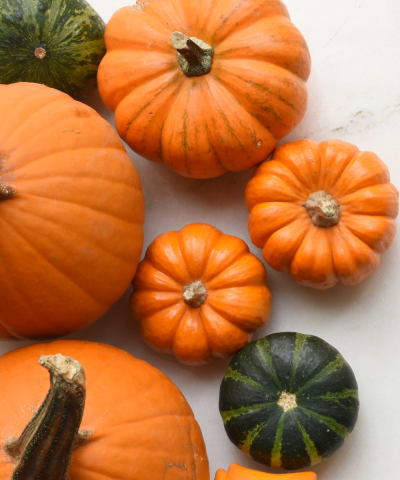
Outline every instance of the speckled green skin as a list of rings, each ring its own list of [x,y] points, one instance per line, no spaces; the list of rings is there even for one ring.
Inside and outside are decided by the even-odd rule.
[[[81,99],[91,88],[95,87],[98,66],[106,51],[104,40],[105,24],[101,18],[85,0],[0,0],[0,83],[30,82],[41,83],[65,92],[77,99]],[[46,56],[41,60],[35,56],[35,50],[40,47],[46,49]]]
[[[227,434],[233,443],[247,453],[255,460],[269,466],[291,470],[307,467],[322,461],[334,453],[343,443],[356,424],[359,405],[357,384],[353,371],[338,351],[323,340],[314,336],[289,332],[270,335],[247,345],[234,356],[221,385],[219,406]],[[277,405],[283,392],[295,396],[297,405],[285,411],[282,405]]]

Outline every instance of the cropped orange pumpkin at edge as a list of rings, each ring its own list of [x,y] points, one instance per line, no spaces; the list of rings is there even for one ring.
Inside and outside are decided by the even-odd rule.
[[[0,249],[1,253],[0,272],[0,339],[41,339],[65,335],[85,327],[99,318],[121,297],[130,284],[135,273],[143,245],[144,201],[140,178],[120,139],[111,125],[90,107],[75,100],[60,91],[35,83],[0,84],[0,216],[1,222]]]
[[[138,154],[152,161],[165,164],[179,174],[195,178],[214,178],[228,171],[241,171],[252,168],[266,159],[281,139],[297,126],[305,114],[308,96],[306,82],[310,74],[311,60],[307,45],[301,33],[291,22],[287,8],[280,0],[243,1],[239,0],[140,0],[132,7],[124,7],[115,12],[107,26],[105,36],[107,52],[99,67],[98,74],[99,91],[105,105],[115,112],[115,125],[120,136]]]
[[[313,472],[305,472],[281,474],[274,474],[261,472],[254,470],[245,468],[236,463],[232,463],[227,471],[220,469],[216,472],[215,480],[317,480],[317,475]]]
[[[399,210],[399,192],[391,182],[388,168],[378,156],[371,152],[362,152],[355,145],[339,140],[329,140],[319,143],[313,140],[302,140],[282,145],[276,149],[270,161],[265,162],[256,169],[245,190],[245,203],[249,212],[248,227],[253,244],[262,249],[265,260],[275,269],[281,272],[289,272],[298,284],[323,290],[339,284],[350,286],[358,284],[371,274],[379,265],[381,256],[393,243],[396,232],[395,220]]]

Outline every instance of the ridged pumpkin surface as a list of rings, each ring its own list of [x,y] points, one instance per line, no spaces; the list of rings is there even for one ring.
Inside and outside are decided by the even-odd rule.
[[[359,405],[357,383],[352,369],[336,349],[318,337],[289,332],[273,334],[251,343],[235,354],[221,385],[219,406],[226,431],[231,441],[255,460],[272,467],[292,470],[307,467],[322,461],[331,455],[341,446],[356,424]]]
[[[56,90],[37,84],[0,85],[0,292],[0,338],[35,338],[62,335],[82,328],[97,319],[122,295],[134,276],[143,244],[144,201],[139,177],[117,134],[107,122],[89,107]],[[7,196],[7,187],[12,187],[16,193]]]
[[[249,232],[253,243],[263,250],[264,259],[278,271],[289,272],[298,283],[318,289],[328,289],[336,284],[353,285],[361,282],[379,266],[380,256],[392,245],[396,232],[395,220],[399,210],[399,193],[390,180],[388,168],[377,155],[371,152],[362,152],[354,145],[338,140],[328,140],[319,144],[312,140],[303,140],[283,145],[275,150],[271,160],[257,168],[246,188],[245,199],[246,206],[250,213],[248,223]],[[326,210],[326,216],[321,213]]]
[[[19,436],[27,423],[31,420],[33,413],[42,403],[49,388],[49,373],[37,363],[41,355],[53,355],[59,353],[74,358],[82,364],[86,373],[86,401],[81,430],[94,431],[85,444],[74,450],[68,473],[68,480],[209,480],[208,460],[201,432],[190,407],[180,391],[164,374],[150,365],[115,347],[97,343],[73,341],[61,341],[45,344],[37,344],[17,350],[0,357],[0,375],[2,379],[2,392],[0,400],[0,442],[1,446],[0,479],[11,479],[13,464],[4,451],[4,445],[10,438]]]
[[[7,84],[19,82],[34,82],[58,89],[78,99],[95,86],[98,66],[106,51],[104,39],[105,23],[86,0],[0,0],[0,83]]]
[[[139,265],[133,284],[134,293],[131,298],[131,307],[134,317],[140,321],[141,333],[148,344],[158,351],[164,353],[172,353],[183,363],[195,365],[207,363],[215,357],[225,357],[231,355],[249,342],[253,332],[265,324],[269,318],[272,300],[267,284],[267,274],[262,262],[252,255],[244,241],[236,237],[224,234],[213,226],[201,223],[186,225],[181,231],[168,232],[157,237],[147,250],[145,258]]]
[[[317,475],[313,472],[306,472],[282,474],[273,474],[261,472],[243,467],[236,463],[232,463],[227,471],[221,469],[216,472],[215,480],[317,480]]]
[[[107,52],[99,67],[98,82],[100,93],[105,104],[115,112],[116,127],[120,135],[134,151],[152,161],[164,163],[181,175],[198,178],[215,177],[229,171],[240,171],[251,168],[267,158],[280,139],[291,131],[303,118],[307,103],[307,92],[305,84],[310,72],[310,55],[304,38],[291,22],[285,5],[279,0],[242,1],[236,0],[140,0],[132,7],[124,7],[115,13],[107,26],[105,39]],[[171,34],[176,31],[203,41],[214,49],[211,71],[200,76],[187,77],[179,65],[176,51],[171,42]]]

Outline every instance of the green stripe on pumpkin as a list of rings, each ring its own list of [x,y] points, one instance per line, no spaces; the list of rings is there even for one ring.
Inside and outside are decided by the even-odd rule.
[[[242,407],[238,409],[229,411],[224,411],[220,412],[223,419],[224,423],[225,424],[231,420],[231,419],[239,417],[239,416],[257,412],[263,409],[276,405],[276,401],[272,403],[266,403],[253,405]]]
[[[301,355],[304,349],[304,347],[306,340],[310,336],[297,333],[296,336],[295,347],[293,353],[293,369],[290,387],[290,391],[292,392],[294,387],[294,382],[297,369],[301,359]]]
[[[296,392],[298,396],[305,390],[313,384],[321,380],[345,366],[346,363],[343,357],[339,353],[333,362],[331,362],[311,379],[301,388]]]
[[[311,461],[311,466],[312,466],[322,461],[323,459],[318,453],[317,448],[316,448],[314,443],[310,437],[307,433],[305,429],[300,423],[297,418],[295,414],[295,412],[293,412],[294,416],[295,419],[299,429],[302,434],[306,449]]]
[[[257,437],[260,432],[268,423],[269,422],[264,422],[252,429],[247,435],[245,440],[240,446],[241,450],[248,454],[249,454],[250,450],[251,447],[254,441]]]
[[[276,372],[273,366],[272,359],[268,350],[269,344],[268,340],[265,338],[258,340],[255,344],[257,349],[264,363],[267,367],[276,383],[280,390],[282,391],[284,390]]]
[[[353,389],[345,389],[345,390],[338,392],[329,392],[323,395],[306,397],[309,400],[315,400],[319,399],[326,400],[336,400],[349,398],[353,398],[357,400],[359,400],[359,398],[358,391]]]
[[[299,409],[308,415],[313,417],[322,422],[339,435],[346,439],[350,432],[346,427],[340,424],[332,418],[325,416],[316,412],[300,406],[298,406]]]
[[[282,463],[281,458],[282,441],[283,435],[284,423],[286,415],[286,411],[282,416],[279,422],[275,438],[274,446],[271,455],[271,467],[276,468],[280,468]]]
[[[232,369],[232,367],[229,367],[226,374],[224,378],[225,380],[230,378],[233,380],[237,381],[242,382],[248,385],[263,391],[268,392],[268,390],[260,384],[252,379]]]

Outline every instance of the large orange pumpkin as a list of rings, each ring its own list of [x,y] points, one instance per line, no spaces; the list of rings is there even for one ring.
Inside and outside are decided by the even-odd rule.
[[[133,7],[124,7],[114,14],[107,27],[105,36],[107,52],[98,70],[99,91],[105,104],[115,112],[115,124],[120,135],[134,151],[152,161],[164,163],[181,175],[198,178],[212,178],[229,171],[241,171],[253,167],[266,159],[282,137],[286,135],[301,121],[307,107],[307,91],[305,83],[310,73],[310,55],[304,38],[292,23],[285,5],[279,0],[138,0]]]
[[[303,140],[284,145],[276,149],[271,161],[263,163],[255,172],[246,189],[245,202],[250,213],[248,226],[253,243],[263,249],[263,257],[275,269],[282,272],[289,272],[298,283],[319,289],[327,289],[338,283],[345,285],[354,285],[362,281],[378,267],[381,255],[392,245],[396,231],[395,219],[399,209],[399,193],[391,183],[387,166],[373,152],[362,152],[354,145],[338,140],[329,140],[319,144],[312,140]]]
[[[141,252],[143,240],[144,204],[140,179],[118,136],[109,124],[89,107],[56,90],[37,84],[22,83],[0,86],[0,292],[0,338],[32,338],[62,335],[84,327],[97,319],[122,295],[134,276]]]
[[[305,472],[282,474],[277,474],[265,473],[243,467],[236,463],[232,463],[227,471],[220,469],[216,472],[215,480],[317,480],[317,475],[313,472]]]
[[[254,331],[267,323],[270,314],[272,298],[267,286],[267,274],[262,262],[252,255],[244,241],[231,235],[226,235],[211,225],[200,223],[186,225],[181,231],[168,232],[157,237],[147,250],[145,258],[139,265],[133,284],[134,291],[130,301],[133,316],[140,321],[141,333],[148,344],[160,353],[173,353],[181,362],[193,365],[199,365],[209,362],[215,357],[230,356],[249,342]]]
[[[68,471],[68,480],[187,480],[209,480],[208,460],[202,435],[191,409],[179,389],[162,373],[150,365],[113,346],[77,341],[60,341],[47,344],[37,344],[8,353],[0,358],[0,374],[2,381],[0,404],[0,440],[1,448],[0,479],[10,479],[14,469],[19,470],[18,479],[47,478],[62,480],[61,469],[69,464],[67,456],[75,438],[74,448]],[[86,373],[86,402],[79,434],[75,437],[81,416],[84,400],[84,375],[75,361],[79,362]],[[39,358],[52,374],[52,389],[42,408],[38,410],[45,398],[50,386],[49,373],[38,364]],[[24,432],[25,445],[18,445],[18,438],[31,419],[36,427]],[[61,355],[72,358],[64,367]]]

